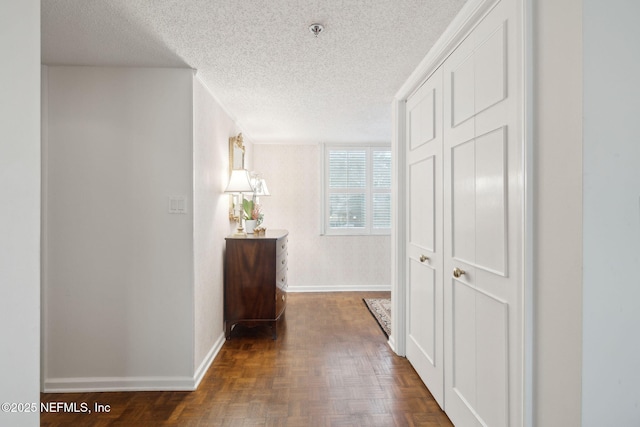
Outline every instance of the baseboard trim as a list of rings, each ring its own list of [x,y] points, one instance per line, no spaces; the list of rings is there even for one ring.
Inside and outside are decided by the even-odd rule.
[[[299,286],[293,286],[289,285],[287,288],[287,292],[293,293],[316,292],[353,292],[382,291],[391,291],[391,285],[327,285]]]
[[[68,393],[101,392],[144,391],[195,391],[207,371],[224,344],[226,338],[222,332],[196,371],[193,377],[184,376],[166,377],[87,377],[65,378],[52,378],[44,381],[44,393]]]
[[[215,359],[227,339],[222,331],[218,338],[196,371],[194,375],[194,391],[198,387],[202,379],[208,370],[210,366]]]
[[[395,340],[393,336],[394,335],[390,335],[389,339],[388,339],[387,343],[391,349],[393,351],[397,353],[396,349],[396,345]]]
[[[177,377],[89,377],[67,378],[53,378],[45,381],[44,388],[44,393],[70,393],[93,392],[145,391],[194,391],[194,379],[186,376],[179,376]]]

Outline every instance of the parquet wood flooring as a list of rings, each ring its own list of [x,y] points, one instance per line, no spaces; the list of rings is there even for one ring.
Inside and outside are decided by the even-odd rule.
[[[387,297],[388,293],[372,292],[345,292],[341,293],[308,293],[290,294],[285,316],[278,324],[278,340],[271,340],[271,330],[265,326],[250,328],[239,326],[234,329],[195,392],[138,392],[42,394],[42,402],[87,402],[91,408],[94,402],[111,405],[109,413],[42,413],[40,426],[323,426],[452,426],[447,417],[440,409],[407,360],[394,354],[387,344],[386,339],[362,301],[362,297],[373,298]]]

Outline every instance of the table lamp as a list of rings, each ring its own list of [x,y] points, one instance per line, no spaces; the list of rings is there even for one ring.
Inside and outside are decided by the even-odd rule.
[[[224,192],[227,193],[233,194],[234,199],[233,203],[234,209],[234,216],[236,219],[238,224],[234,236],[246,236],[242,223],[242,207],[243,193],[252,193],[254,190],[251,185],[249,171],[242,169],[236,169],[232,171],[227,187]],[[239,195],[239,201],[237,198]]]

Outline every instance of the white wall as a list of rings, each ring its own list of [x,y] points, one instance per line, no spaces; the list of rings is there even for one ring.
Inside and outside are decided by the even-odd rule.
[[[584,302],[583,349],[583,385],[582,414],[583,426],[640,426],[640,371],[638,367],[640,340],[637,335],[640,328],[640,281],[637,271],[640,260],[640,127],[638,120],[640,109],[640,87],[637,80],[640,75],[640,29],[636,20],[640,14],[640,3],[626,0],[599,1],[585,0],[583,4],[584,20],[584,271],[583,298]]]
[[[272,196],[259,198],[265,213],[264,227],[289,230],[289,290],[294,291],[386,290],[390,290],[391,278],[391,261],[390,236],[320,236],[321,208],[321,186],[320,147],[316,145],[270,144],[254,144],[253,149],[253,170],[262,172]]]
[[[190,388],[194,368],[193,303],[193,222],[192,71],[183,69],[140,69],[73,67],[49,67],[47,71],[45,161],[45,224],[44,261],[45,347],[44,352],[45,386],[47,390],[130,388]],[[187,195],[187,215],[168,214],[169,195]]]
[[[582,309],[582,11],[582,0],[536,0],[531,2],[534,8],[534,79],[533,83],[534,109],[534,206],[535,253],[534,278],[535,329],[534,346],[534,422],[536,426],[552,427],[579,426],[581,409]]]
[[[0,68],[0,184],[0,199],[4,208],[0,211],[0,332],[2,342],[0,346],[0,403],[39,403],[40,357],[40,2],[35,0],[15,2],[0,2],[0,51],[3,57],[3,64]],[[0,410],[0,426],[39,426],[39,412],[27,413],[7,413]]]
[[[225,243],[224,237],[231,233],[229,218],[229,196],[222,193],[227,184],[229,163],[228,144],[229,137],[237,134],[234,122],[215,100],[205,86],[196,77],[193,87],[194,109],[194,151],[193,155],[194,173],[194,269],[195,273],[194,294],[195,346],[194,359],[196,374],[199,378],[205,371],[212,359],[224,342],[223,315],[223,255]],[[245,142],[245,147],[251,145]]]

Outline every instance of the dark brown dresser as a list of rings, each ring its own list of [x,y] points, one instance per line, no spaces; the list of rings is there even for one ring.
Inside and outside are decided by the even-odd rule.
[[[230,338],[232,328],[239,323],[255,326],[261,323],[269,323],[273,332],[273,340],[277,339],[277,321],[283,314],[286,306],[288,241],[288,230],[267,230],[266,235],[256,236],[249,234],[245,236],[226,236],[225,266],[224,277],[224,318],[226,339]]]

